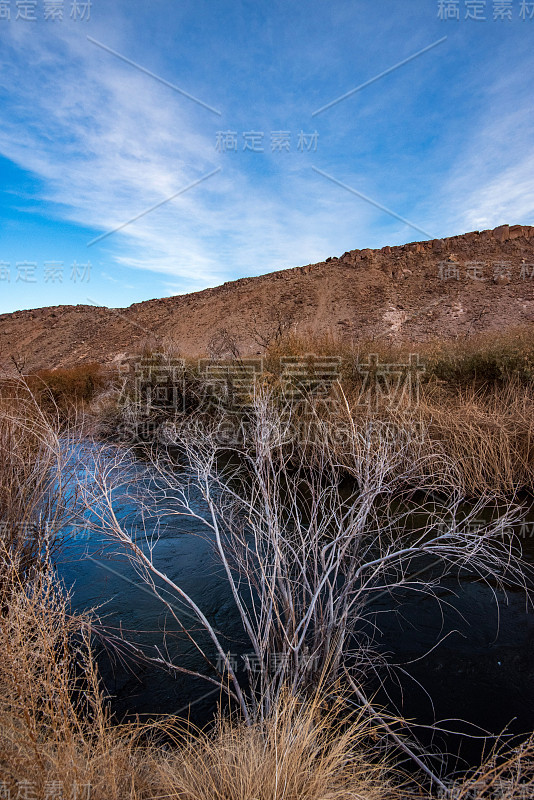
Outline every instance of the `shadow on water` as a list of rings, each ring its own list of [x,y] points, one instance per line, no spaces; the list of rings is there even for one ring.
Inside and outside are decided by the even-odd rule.
[[[171,661],[185,668],[215,677],[215,671],[205,662],[173,616],[131,565],[120,545],[87,526],[79,525],[72,529],[55,561],[57,570],[66,587],[72,587],[72,608],[79,611],[95,608],[110,639],[122,637],[153,658],[159,656],[156,648]],[[147,517],[141,512],[135,496],[141,493],[146,464],[125,464],[125,470],[132,472],[128,496],[121,489],[113,506],[117,517],[144,550],[148,549],[147,535],[152,537],[154,565],[193,597],[217,631],[222,633],[226,649],[238,656],[248,651],[243,642],[243,633],[228,586],[206,530],[200,523],[173,515]],[[169,714],[189,716],[194,723],[201,725],[209,721],[220,698],[219,690],[204,680],[180,673],[170,673],[144,659],[128,654],[128,649],[105,641],[99,654],[99,668],[117,720],[128,720],[138,715],[144,719]],[[211,655],[213,648],[189,610],[178,603],[161,584],[159,588],[170,603],[178,618],[195,631],[195,637]],[[80,479],[86,480],[92,465],[92,447],[87,445],[76,454],[80,464]]]
[[[385,595],[374,601],[373,610],[378,616],[381,631],[376,645],[398,669],[387,676],[383,686],[376,685],[375,705],[396,706],[407,719],[416,721],[421,742],[454,755],[449,764],[454,768],[457,756],[471,764],[477,762],[482,745],[481,732],[523,734],[534,729],[534,613],[528,610],[525,593],[512,589],[505,594],[469,577],[442,580],[434,600],[416,593]],[[214,675],[169,612],[151,592],[116,545],[97,534],[76,531],[57,559],[57,571],[67,586],[73,586],[72,601],[75,610],[97,607],[108,629],[122,633],[149,654],[156,655],[155,646],[184,668]],[[235,656],[239,671],[244,669],[243,655],[248,652],[241,625],[214,549],[201,524],[175,516],[165,516],[151,532],[158,540],[153,552],[155,566],[191,594],[216,629],[224,633],[226,649]],[[172,675],[144,660],[121,661],[111,648],[104,648],[99,657],[100,670],[117,719],[178,714],[201,726],[209,721],[220,699],[219,691],[207,682],[180,673]],[[123,524],[143,541],[134,492],[129,500],[120,500],[116,511]],[[534,506],[531,499],[520,539],[526,561],[534,566]],[[438,720],[446,731],[461,732],[465,735],[432,734],[425,728]],[[90,471],[91,446],[79,454],[81,471]],[[180,617],[194,624],[172,600]]]
[[[417,730],[421,741],[441,752],[455,753],[472,765],[479,759],[482,747],[481,733],[518,735],[531,732],[534,726],[534,614],[528,609],[525,594],[517,590],[501,592],[471,578],[462,578],[458,581],[443,580],[434,600],[413,595],[384,598],[380,623],[381,629],[378,645],[402,671],[396,680],[388,680],[385,688],[377,688],[377,701],[385,705],[393,702],[407,719],[412,719],[422,726],[439,722],[444,730],[462,732],[463,736],[431,734],[422,727]],[[523,548],[529,563],[534,564],[534,546],[530,540]]]

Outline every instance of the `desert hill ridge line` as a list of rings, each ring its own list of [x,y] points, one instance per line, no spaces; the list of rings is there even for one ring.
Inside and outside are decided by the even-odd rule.
[[[144,301],[119,310],[87,305],[49,307],[0,315],[0,367],[8,368],[12,357],[27,370],[71,366],[86,361],[113,362],[148,343],[155,347],[171,339],[183,355],[192,357],[209,354],[222,357],[230,339],[244,357],[261,353],[280,325],[299,334],[326,334],[345,340],[386,339],[396,341],[421,342],[438,337],[447,339],[534,322],[534,226],[502,225],[493,230],[475,231],[447,238],[373,249],[353,250],[322,262],[240,279],[194,293]]]

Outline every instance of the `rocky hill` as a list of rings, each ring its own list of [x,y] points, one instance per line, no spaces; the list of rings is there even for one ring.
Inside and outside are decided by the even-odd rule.
[[[237,349],[242,356],[260,353],[279,332],[290,329],[301,334],[327,334],[347,340],[387,338],[399,341],[422,341],[437,337],[452,338],[534,321],[534,226],[504,225],[496,229],[377,250],[354,250],[320,263],[284,270],[253,278],[245,278],[196,293],[142,302],[123,309],[86,306],[58,306],[0,315],[0,364],[7,367],[14,359],[28,371],[46,367],[70,366],[83,361],[111,362],[147,344],[157,347],[172,339],[185,356],[205,355],[223,356]]]

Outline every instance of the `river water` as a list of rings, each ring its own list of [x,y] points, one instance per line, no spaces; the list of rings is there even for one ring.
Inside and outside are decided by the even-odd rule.
[[[384,596],[375,603],[380,616],[381,634],[376,644],[398,668],[379,691],[374,702],[392,708],[394,702],[405,717],[422,726],[417,730],[424,743],[459,755],[472,763],[478,756],[482,740],[456,735],[430,736],[424,727],[439,719],[445,729],[481,736],[481,728],[496,735],[502,731],[517,734],[534,730],[534,612],[529,611],[525,594],[517,589],[498,594],[498,607],[491,587],[471,579],[459,581],[450,578],[438,589],[445,606],[420,595]],[[72,591],[72,605],[77,611],[95,607],[108,629],[133,641],[153,656],[157,648],[185,668],[213,675],[171,615],[135,571],[117,545],[97,533],[75,529],[55,561],[59,576]],[[249,651],[220,564],[204,528],[197,522],[171,515],[161,520],[153,553],[155,566],[192,596],[215,628],[225,633],[225,648],[239,660]],[[120,719],[171,714],[186,716],[199,725],[209,721],[219,700],[219,691],[203,680],[179,673],[172,675],[143,660],[121,659],[113,647],[106,647],[99,655],[100,670],[115,714]],[[133,497],[117,499],[116,513],[129,531],[140,533],[138,507]],[[90,445],[78,452],[81,473],[91,472],[92,449]],[[534,539],[528,535],[521,540],[525,560],[534,565]],[[534,509],[524,519],[534,522]],[[521,529],[534,532],[534,524]]]

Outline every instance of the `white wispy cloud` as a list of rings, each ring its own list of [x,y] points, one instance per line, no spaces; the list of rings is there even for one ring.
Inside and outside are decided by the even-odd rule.
[[[302,169],[290,164],[279,188],[256,179],[216,150],[212,119],[207,125],[199,109],[163,86],[87,42],[84,36],[62,31],[61,36],[42,30],[42,36],[32,40],[32,50],[24,49],[24,59],[16,54],[18,27],[12,25],[13,38],[4,52],[7,71],[18,86],[17,97],[3,106],[0,136],[0,153],[43,179],[42,197],[58,217],[106,233],[222,165],[222,172],[122,229],[95,247],[121,266],[150,270],[182,279],[184,288],[213,285],[235,274],[250,274],[311,261],[338,248],[346,199],[315,181],[301,154]],[[367,209],[358,210],[354,233],[365,228]],[[317,214],[322,215],[323,226],[318,225]],[[341,214],[331,214],[337,205]]]
[[[532,106],[531,91],[524,76],[534,69],[534,60],[530,49],[520,56],[521,69],[511,60],[509,47],[503,42],[501,51],[493,53],[488,63],[488,75],[480,73],[463,88],[477,101],[462,128],[461,146],[456,142],[440,149],[440,156],[448,166],[446,177],[437,188],[434,220],[452,232],[492,228],[504,223],[516,224],[534,224],[534,110]]]
[[[87,41],[83,28],[41,26],[30,38],[23,25],[7,26],[1,55],[3,103],[0,107],[0,153],[41,179],[40,197],[48,214],[87,228],[87,242],[135,217],[221,166],[222,171],[94,245],[87,254],[107,264],[108,280],[113,277],[111,268],[152,271],[166,281],[169,292],[193,291],[236,277],[313,262],[347,249],[413,240],[422,236],[311,171],[312,164],[439,236],[506,222],[532,222],[534,156],[531,145],[534,130],[527,96],[516,93],[512,74],[493,86],[487,104],[500,112],[464,117],[465,133],[460,146],[449,139],[446,124],[440,127],[432,153],[421,159],[398,152],[390,139],[375,153],[369,144],[378,124],[388,127],[387,108],[399,109],[406,98],[416,110],[416,94],[424,91],[429,71],[439,71],[440,48],[425,57],[425,68],[415,72],[414,65],[370,88],[367,95],[341,103],[324,122],[325,148],[314,154],[270,154],[245,159],[244,154],[218,154],[215,150],[215,130],[239,127],[231,114],[221,119]],[[156,66],[134,36],[121,38],[121,25],[91,28],[91,36],[154,70]],[[276,128],[271,99],[258,99],[254,119]],[[302,120],[327,97],[335,81],[328,80],[303,107]],[[424,44],[420,36],[407,43],[400,37],[391,51],[400,59]],[[218,97],[213,85],[201,99],[225,112],[230,90]],[[280,92],[275,103],[281,118],[290,112],[294,97]],[[199,87],[186,85],[188,76],[162,75],[199,97]],[[376,70],[389,66],[387,57],[375,57]],[[447,161],[447,170],[436,169],[439,157]],[[362,77],[369,77],[369,67],[362,63]],[[423,198],[417,186],[426,181]],[[246,108],[240,121],[248,126]]]

